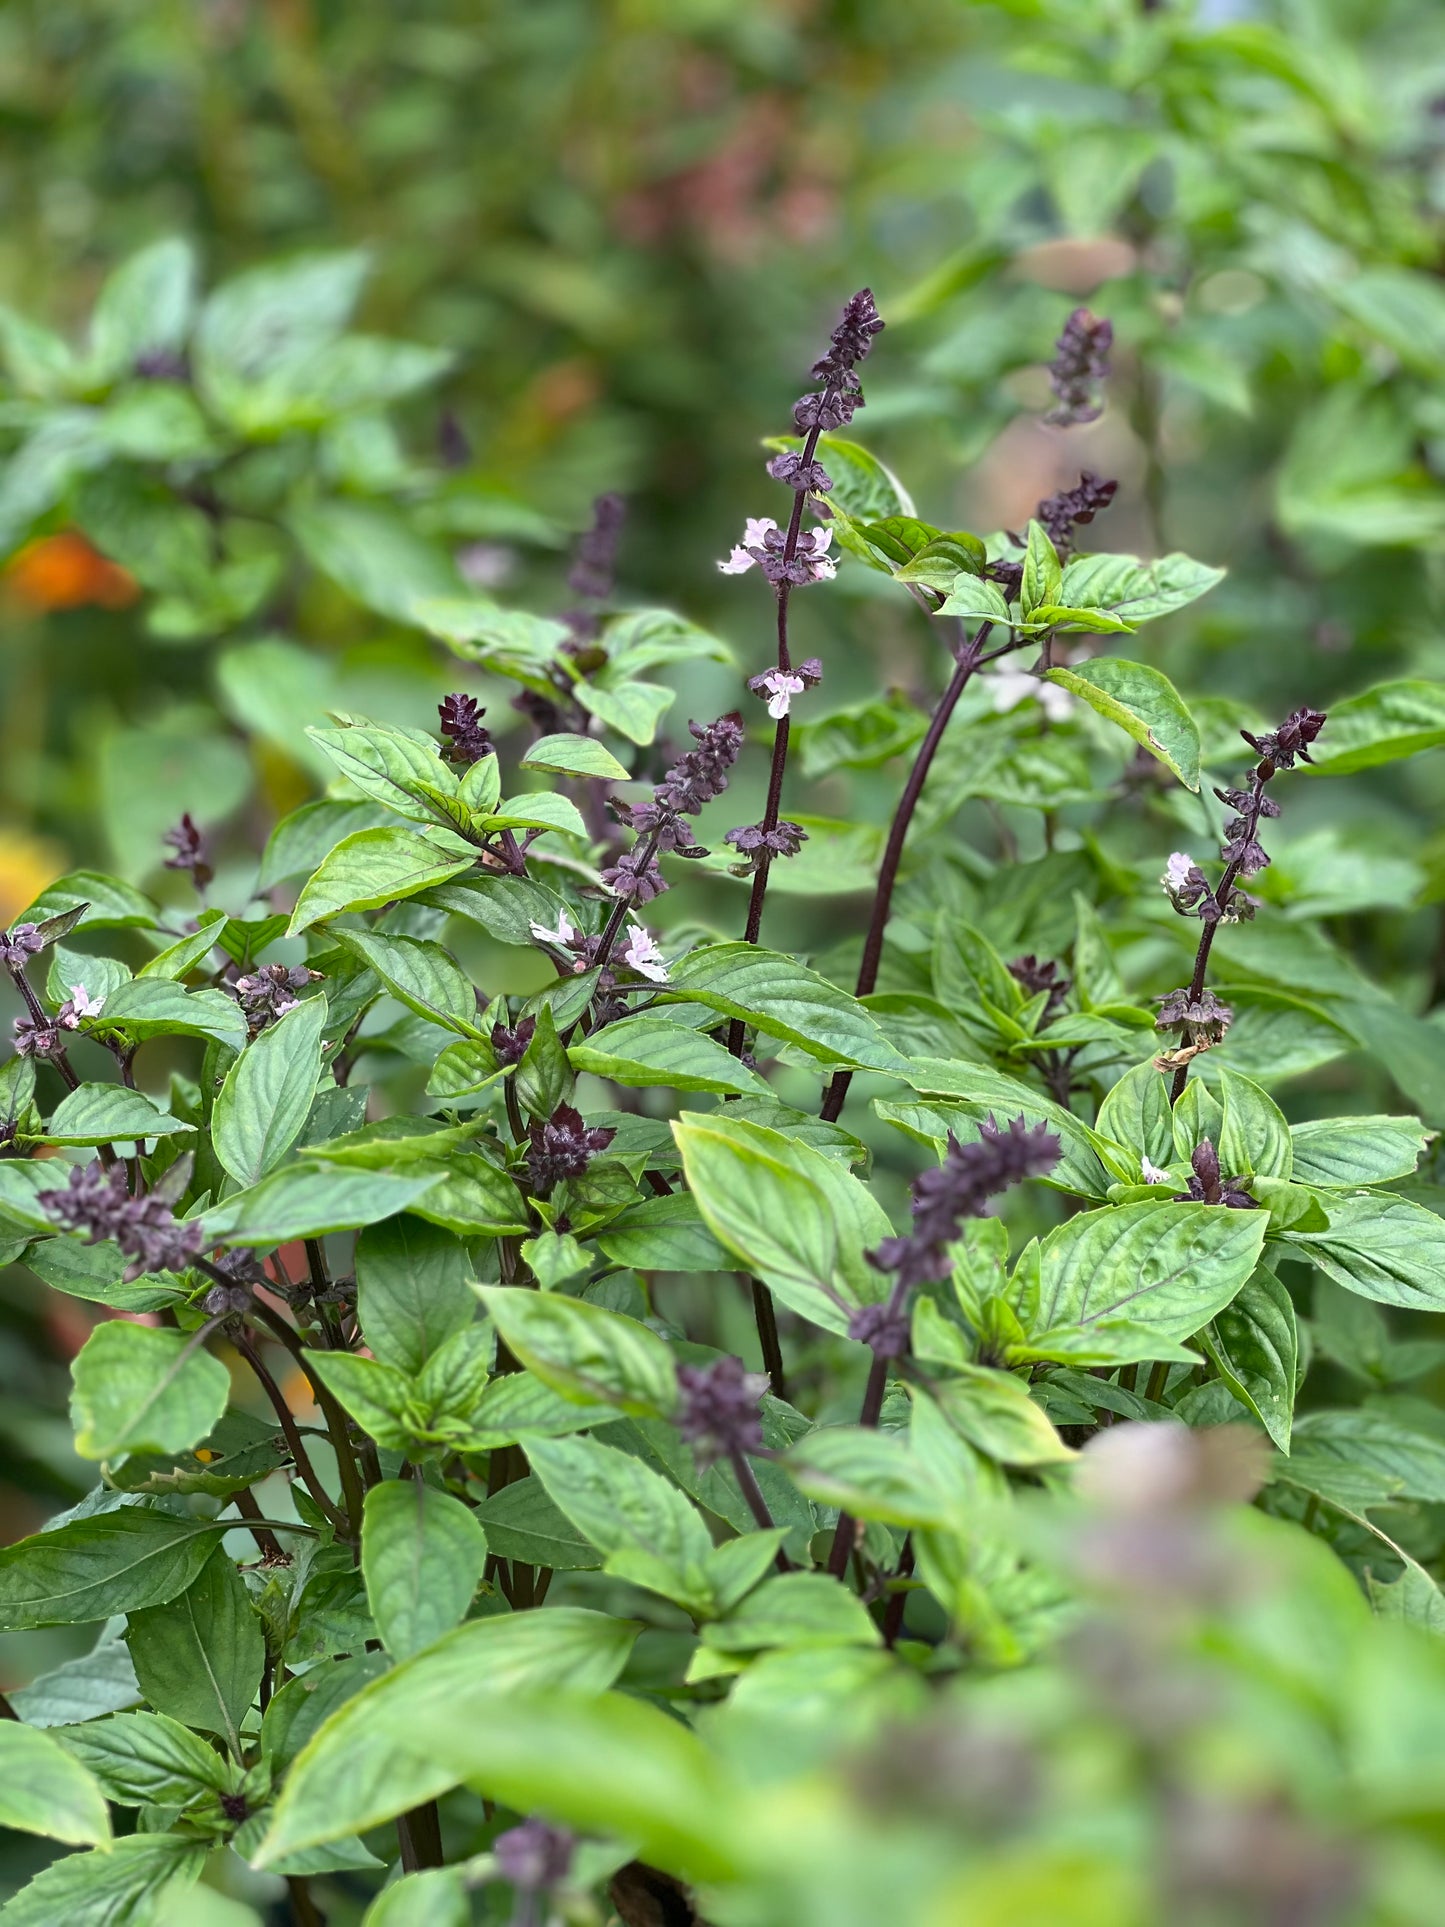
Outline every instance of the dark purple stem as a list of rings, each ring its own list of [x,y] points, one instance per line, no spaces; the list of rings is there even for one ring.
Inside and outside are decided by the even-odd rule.
[[[982,647],[993,626],[985,622],[971,641],[962,645],[957,654],[955,671],[930,723],[897,806],[884,853],[855,993],[860,999],[875,989],[894,888],[908,832],[935,756],[955,708],[982,657]],[[836,1072],[828,1087],[821,1112],[824,1121],[835,1122],[847,1097],[852,1072]]]

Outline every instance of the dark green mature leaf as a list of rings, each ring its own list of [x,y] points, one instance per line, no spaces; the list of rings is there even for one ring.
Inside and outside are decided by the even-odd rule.
[[[191,1127],[161,1110],[142,1093],[118,1084],[83,1084],[60,1100],[45,1129],[45,1140],[61,1145],[81,1146],[144,1141],[183,1131]]]
[[[1445,1504],[1445,1443],[1401,1425],[1382,1414],[1358,1410],[1309,1412],[1297,1420],[1290,1459],[1274,1466],[1274,1477],[1361,1510],[1396,1499]]]
[[[1283,1234],[1286,1246],[1313,1262],[1335,1282],[1367,1299],[1419,1310],[1445,1310],[1445,1221],[1421,1206],[1401,1197],[1362,1191],[1324,1199],[1329,1222],[1327,1230]]]
[[[694,1505],[676,1486],[631,1455],[586,1437],[527,1440],[528,1461],[553,1502],[604,1557],[604,1570],[676,1601],[692,1612],[707,1614],[715,1607],[715,1595],[707,1572],[713,1542]]]
[[[1298,1182],[1350,1189],[1412,1174],[1430,1138],[1417,1117],[1375,1115],[1318,1119],[1291,1126],[1294,1176]]]
[[[678,1090],[767,1095],[769,1088],[757,1074],[746,1069],[723,1045],[701,1031],[644,1013],[609,1024],[574,1043],[568,1053],[573,1069],[604,1077],[628,1087],[660,1086]]]
[[[1172,1348],[1227,1307],[1255,1269],[1267,1226],[1264,1215],[1197,1203],[1139,1203],[1082,1213],[1050,1233],[1039,1248],[1038,1286],[1015,1277],[1014,1295],[1030,1329],[1029,1352],[1048,1357],[1055,1338],[1099,1344],[1103,1358],[1117,1361],[1173,1355],[1149,1350],[1151,1340]]]
[[[11,1689],[8,1695],[20,1718],[32,1727],[43,1728],[72,1725],[137,1705],[142,1697],[127,1646],[119,1638],[104,1638],[91,1650],[41,1675],[25,1687]]]
[[[206,1214],[207,1234],[225,1245],[271,1245],[368,1225],[416,1205],[436,1185],[433,1173],[424,1165],[406,1176],[299,1161],[273,1173],[256,1185],[226,1200]]]
[[[706,1272],[729,1268],[729,1256],[701,1218],[696,1200],[687,1193],[641,1199],[610,1222],[597,1237],[598,1248],[615,1263],[641,1271]]]
[[[178,1452],[187,1450],[208,1434],[224,1412],[230,1390],[230,1376],[221,1361],[177,1331],[150,1328],[117,1319],[96,1326],[73,1362],[72,1420],[76,1431],[76,1449],[85,1457],[103,1461],[130,1451]]]
[[[1259,1266],[1231,1304],[1200,1332],[1200,1342],[1234,1396],[1256,1416],[1281,1451],[1289,1452],[1298,1360],[1298,1338],[1294,1306],[1288,1292],[1268,1268]]]
[[[466,1623],[351,1697],[303,1748],[286,1782],[257,1864],[268,1865],[287,1854],[367,1829],[449,1789],[461,1776],[439,1758],[431,1739],[432,1720],[491,1725],[512,1718],[508,1708],[516,1694],[538,1690],[602,1691],[619,1675],[636,1636],[637,1624],[576,1608],[549,1607],[546,1611],[491,1617]]]
[[[233,1561],[222,1548],[212,1553],[191,1585],[173,1601],[130,1614],[125,1637],[141,1689],[152,1708],[186,1725],[222,1736],[236,1758],[240,1755],[240,1729],[261,1684],[266,1654],[262,1626]]]
[[[141,1506],[125,1505],[115,1510],[74,1521],[0,1549],[0,1629],[11,1630],[48,1625],[83,1623],[168,1602],[190,1585],[227,1528],[204,1519],[182,1518]]]
[[[48,1734],[18,1721],[0,1721],[0,1825],[76,1845],[107,1847],[111,1839],[109,1814],[100,1785],[66,1748]]]
[[[145,1834],[118,1839],[107,1852],[81,1852],[60,1857],[42,1871],[5,1906],[5,1927],[91,1927],[131,1927],[156,1918],[155,1907],[196,1883],[208,1853],[205,1842],[174,1833]]]
[[[496,1556],[559,1571],[600,1569],[603,1557],[560,1510],[534,1475],[512,1482],[480,1505],[477,1515],[487,1535],[489,1547]]]
[[[425,1018],[467,1038],[479,1038],[476,997],[471,982],[451,955],[439,944],[410,937],[373,931],[339,930],[334,935],[343,948],[362,959],[402,1003]]]
[[[1445,690],[1433,682],[1403,680],[1377,685],[1361,694],[1330,705],[1328,726],[1311,752],[1310,769],[1324,775],[1345,775],[1406,757],[1445,743]]]
[[[444,1164],[418,1165],[417,1171],[431,1173],[431,1181],[410,1206],[413,1213],[460,1236],[525,1234],[532,1228],[525,1203],[515,1182],[484,1156],[453,1153]]]
[[[860,1600],[821,1572],[796,1572],[768,1578],[722,1620],[704,1629],[702,1643],[716,1651],[750,1653],[777,1647],[803,1647],[811,1650],[840,1646],[868,1647],[879,1644],[879,1630]]]
[[[106,1477],[117,1489],[151,1495],[200,1493],[223,1499],[264,1479],[283,1466],[286,1448],[279,1428],[248,1413],[231,1408],[195,1449],[178,1453],[130,1453],[121,1464],[106,1467]]]
[[[700,947],[673,967],[664,1000],[704,1004],[794,1044],[820,1061],[904,1074],[902,1060],[858,1001],[790,957],[741,942]]]
[[[850,1311],[881,1296],[881,1277],[867,1266],[862,1252],[891,1234],[891,1223],[866,1188],[834,1159],[806,1144],[765,1129],[720,1116],[682,1118],[674,1126],[690,1190],[707,1225],[719,1242],[759,1276],[788,1306],[824,1329],[847,1335]]]
[[[18,920],[43,926],[49,919],[81,912],[72,928],[89,929],[132,927],[153,930],[159,921],[156,905],[150,898],[120,879],[97,872],[83,870],[70,872],[51,883],[27,908]]]
[[[1173,772],[1188,789],[1198,792],[1200,749],[1198,728],[1170,680],[1152,666],[1122,658],[1096,658],[1072,668],[1056,667],[1045,678],[1070,692],[1123,730]]]
[[[362,830],[345,838],[328,853],[301,892],[288,929],[290,935],[300,934],[316,923],[341,912],[373,909],[397,899],[411,897],[472,867],[476,855],[456,837],[439,827],[428,836],[398,826]]]
[[[470,1255],[456,1236],[412,1215],[404,1214],[365,1229],[357,1241],[355,1258],[359,1317],[367,1344],[376,1357],[409,1372],[419,1372],[451,1334],[473,1323],[477,1306],[470,1285],[475,1273]]]
[[[161,1035],[188,1035],[213,1039],[239,1050],[246,1040],[246,1026],[237,1003],[220,990],[207,988],[189,992],[178,982],[152,978],[139,978],[121,985],[108,994],[99,1024],[107,1030],[116,1026],[128,1039],[138,1042]]]
[[[254,1185],[279,1164],[301,1134],[312,1106],[321,1070],[323,1033],[328,1015],[325,997],[311,997],[300,1003],[252,1040],[231,1066],[217,1096],[211,1117],[214,1152],[231,1176],[242,1186]]]
[[[459,1500],[416,1479],[386,1480],[366,1495],[362,1537],[362,1568],[372,1615],[387,1649],[398,1659],[407,1659],[453,1629],[465,1617],[487,1558],[487,1539],[476,1514]]]
[[[142,1711],[119,1714],[66,1732],[66,1744],[97,1775],[109,1798],[129,1807],[162,1804],[184,1806],[211,1793],[229,1791],[238,1776],[234,1765],[198,1735],[166,1715]]]
[[[638,1321],[582,1300],[532,1290],[478,1285],[477,1293],[511,1352],[541,1380],[566,1396],[611,1404],[626,1412],[646,1416],[664,1415],[675,1407],[677,1392],[672,1355],[665,1341]]]

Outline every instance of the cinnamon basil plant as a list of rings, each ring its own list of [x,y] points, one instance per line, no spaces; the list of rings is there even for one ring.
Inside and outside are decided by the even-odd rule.
[[[0,1259],[95,1310],[73,1362],[70,1415],[86,1496],[0,1555],[0,1630],[89,1629],[2,1708],[0,1821],[57,1847],[0,1914],[6,1927],[288,1918],[384,1927],[713,1922],[718,1927],[942,1927],[951,1922],[1404,1924],[1438,1919],[1445,1782],[1445,1428],[1414,1386],[1445,1360],[1445,1202],[1420,1116],[1329,1105],[1348,1062],[1387,1107],[1429,1084],[1440,1034],[1364,975],[1270,858],[1328,785],[1437,742],[1412,683],[1374,686],[1320,711],[1303,662],[1288,713],[1262,717],[1215,687],[1178,688],[1156,665],[1155,625],[1210,594],[1223,571],[1179,552],[1144,561],[1106,546],[1120,481],[1086,468],[1014,530],[945,527],[854,435],[886,320],[866,289],[849,299],[718,561],[755,640],[745,662],[683,614],[625,605],[612,580],[622,503],[604,497],[571,567],[572,610],[553,616],[379,572],[389,609],[452,666],[432,727],[338,709],[306,733],[319,787],[247,854],[214,830],[204,784],[159,847],[55,881],[0,937],[17,1016],[0,1077]],[[895,595],[918,631],[918,684],[837,702],[851,665],[796,644],[798,604]],[[1063,439],[1106,409],[1114,331],[1080,308],[1061,315],[1046,422]],[[176,586],[156,565],[154,621],[252,593],[240,550]],[[213,405],[279,410],[306,372],[283,357],[259,388],[215,389]],[[722,700],[667,724],[677,664]],[[214,314],[202,350],[228,366]]]

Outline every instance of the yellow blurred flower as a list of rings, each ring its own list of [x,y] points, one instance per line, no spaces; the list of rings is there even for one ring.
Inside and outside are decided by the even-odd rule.
[[[0,825],[0,927],[8,926],[66,866],[63,853],[55,846],[12,826]]]

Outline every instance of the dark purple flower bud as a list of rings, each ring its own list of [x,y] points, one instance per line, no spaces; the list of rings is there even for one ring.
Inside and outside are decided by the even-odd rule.
[[[840,323],[832,330],[830,350],[812,367],[813,379],[833,385],[841,381],[870,351],[874,338],[886,326],[877,311],[871,289],[863,288],[847,302]]]
[[[656,803],[675,813],[695,814],[727,788],[729,772],[744,744],[744,731],[740,712],[734,711],[703,727],[690,721],[688,726],[697,746],[684,754],[666,773],[654,792]]]
[[[579,538],[572,566],[567,579],[570,587],[579,595],[595,601],[605,600],[612,593],[617,548],[626,517],[626,502],[620,494],[604,493],[594,500],[592,526]]]
[[[979,1124],[979,1141],[963,1145],[950,1135],[944,1160],[937,1169],[923,1173],[912,1186],[913,1228],[909,1235],[887,1239],[866,1256],[876,1269],[896,1273],[899,1288],[946,1278],[949,1269],[948,1250],[963,1219],[981,1215],[986,1200],[1026,1178],[1047,1176],[1061,1156],[1061,1140],[1043,1124],[1030,1128],[1021,1115],[1002,1128],[992,1118]]]
[[[571,1867],[576,1843],[573,1834],[533,1817],[497,1836],[493,1844],[493,1852],[499,1874],[522,1894],[535,1895],[549,1891],[565,1879]]]
[[[16,1053],[21,1056],[53,1061],[63,1055],[66,1047],[66,1035],[58,1020],[54,1022],[41,1022],[28,1014],[15,1020],[13,1028]]]
[[[487,711],[470,695],[460,691],[444,696],[438,707],[441,733],[449,740],[443,745],[443,754],[446,761],[456,767],[469,767],[494,752],[492,741],[481,720]]]
[[[158,1190],[132,1199],[127,1192],[124,1169],[118,1162],[107,1171],[97,1161],[70,1169],[66,1187],[40,1193],[37,1200],[59,1224],[71,1231],[85,1234],[88,1244],[114,1239],[130,1262],[124,1275],[127,1282],[152,1271],[182,1271],[202,1248],[205,1239],[199,1222],[176,1220],[166,1199]]]
[[[22,969],[29,958],[40,953],[44,947],[44,940],[36,926],[28,923],[16,925],[9,931],[0,933],[0,963],[10,970]]]
[[[513,1029],[499,1022],[492,1026],[490,1040],[497,1062],[501,1066],[511,1066],[520,1062],[531,1042],[536,1030],[536,1019],[530,1016],[521,1018]]]
[[[894,1294],[887,1302],[862,1306],[851,1312],[848,1324],[848,1336],[855,1341],[869,1346],[878,1358],[895,1359],[907,1355],[910,1338],[910,1319],[904,1294]],[[900,1273],[900,1286],[905,1282]],[[888,1243],[904,1242],[895,1240]]]
[[[556,703],[540,693],[530,689],[523,689],[511,700],[511,706],[526,717],[542,735],[556,734],[565,728],[563,715]]]
[[[605,1150],[616,1134],[613,1128],[587,1127],[579,1113],[570,1105],[560,1104],[547,1122],[533,1120],[530,1129],[530,1144],[527,1155],[528,1173],[533,1192],[546,1197],[557,1182],[582,1176],[595,1155]]]
[[[1047,991],[1048,998],[1043,1015],[1046,1021],[1062,1005],[1071,987],[1071,980],[1058,976],[1058,964],[1052,960],[1040,962],[1034,954],[1030,953],[1015,959],[1007,965],[1008,973],[1032,996]]]
[[[764,1444],[760,1416],[760,1401],[769,1384],[766,1374],[748,1374],[739,1358],[728,1356],[701,1367],[678,1365],[677,1381],[682,1400],[677,1424],[682,1437],[693,1449],[699,1466],[705,1467],[722,1457],[759,1452]]]
[[[804,463],[799,452],[787,451],[772,458],[767,465],[767,472],[773,479],[801,493],[825,494],[832,489],[832,480],[821,464],[815,460]]]
[[[208,861],[208,847],[205,839],[189,812],[185,812],[176,826],[164,833],[163,842],[173,850],[173,855],[165,859],[165,868],[189,872],[196,890],[203,890],[213,878],[214,872]]]
[[[1327,719],[1325,714],[1308,708],[1301,708],[1290,715],[1277,731],[1258,737],[1247,731],[1239,732],[1261,758],[1260,776],[1267,782],[1277,770],[1292,768],[1296,760],[1312,761],[1307,750],[1319,734]]]
[[[1106,379],[1110,371],[1110,352],[1113,340],[1112,324],[1091,314],[1087,308],[1079,307],[1071,313],[1055,346],[1055,355],[1050,367],[1050,383],[1058,402],[1045,419],[1056,425],[1082,425],[1097,419],[1102,412],[1102,402],[1096,399],[1096,385]]]
[[[1195,998],[1188,987],[1182,987],[1156,1000],[1160,1007],[1156,1022],[1157,1030],[1180,1030],[1182,1043],[1197,1048],[1209,1048],[1221,1042],[1234,1018],[1232,1008],[1217,997],[1213,991],[1206,988]]]
[[[299,1000],[297,993],[311,983],[321,980],[323,974],[302,966],[288,966],[277,963],[260,967],[251,973],[237,977],[233,984],[224,985],[235,997],[246,1017],[250,1034],[254,1037],[296,1006]]]
[[[142,353],[135,358],[132,364],[133,373],[141,379],[183,382],[189,379],[189,366],[185,356],[172,350],[152,349]]]
[[[621,854],[601,871],[601,880],[614,895],[636,905],[646,904],[664,892],[668,886],[655,855],[637,848]]]
[[[1073,530],[1076,525],[1086,525],[1112,502],[1119,486],[1117,480],[1105,480],[1085,469],[1075,489],[1059,491],[1037,504],[1036,517],[1046,530],[1061,560],[1067,560],[1073,548]]]
[[[437,430],[437,454],[443,467],[450,470],[465,469],[471,458],[471,444],[455,411],[447,407],[441,414]]]
[[[754,874],[766,861],[796,856],[807,839],[807,832],[798,824],[785,819],[779,821],[770,832],[761,823],[734,828],[725,834],[724,841],[736,848],[746,861],[741,864],[730,866],[733,874],[743,876]]]
[[[1207,1136],[1196,1147],[1191,1155],[1192,1175],[1187,1192],[1174,1195],[1172,1201],[1194,1201],[1236,1209],[1258,1209],[1260,1204],[1244,1188],[1244,1180],[1239,1177],[1222,1177],[1216,1148]]]

